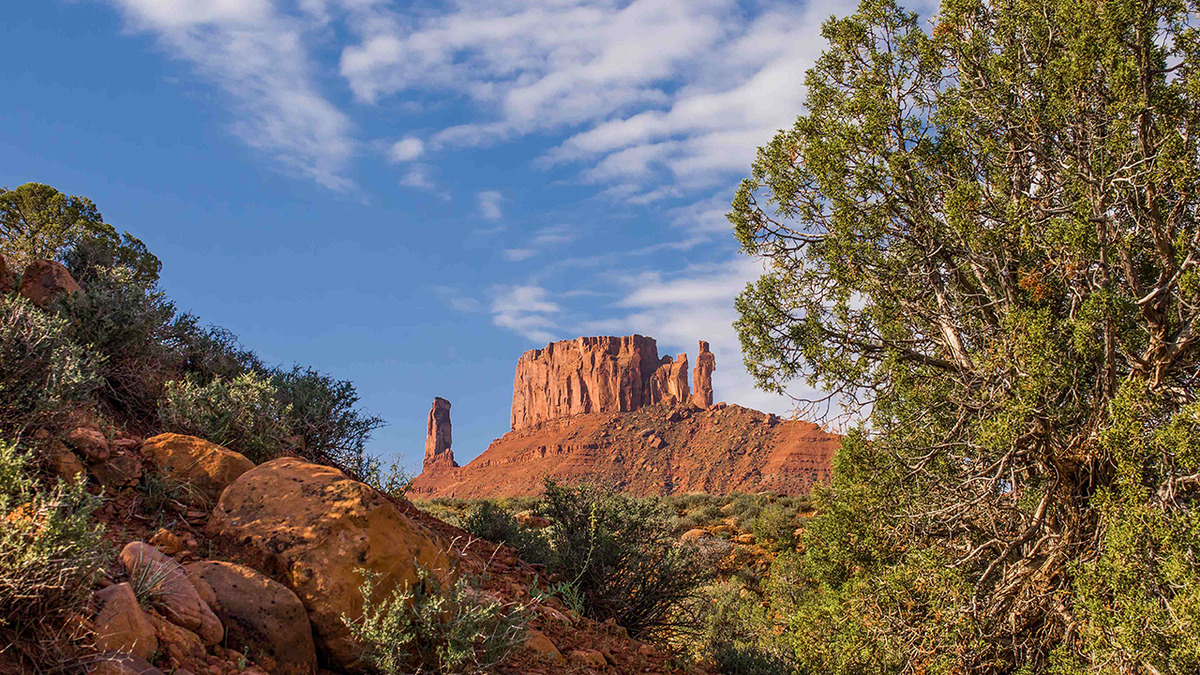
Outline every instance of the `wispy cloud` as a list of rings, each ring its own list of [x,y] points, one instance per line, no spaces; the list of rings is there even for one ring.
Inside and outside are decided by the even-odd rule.
[[[498,219],[503,217],[503,213],[500,205],[503,199],[502,194],[497,191],[482,191],[477,194],[477,197],[480,213],[484,219]]]
[[[512,249],[506,249],[502,251],[502,255],[506,260],[514,262],[523,261],[536,255],[538,251],[534,249],[524,248],[514,248]]]
[[[549,291],[541,286],[532,283],[524,285],[497,287],[491,307],[493,325],[511,330],[531,340],[539,342],[548,342],[554,339],[555,333],[551,332],[560,328],[553,317],[561,312],[562,308],[550,299]]]
[[[405,173],[399,182],[402,186],[421,189],[434,189],[435,185],[429,177],[427,167],[421,166],[415,166]]]
[[[356,188],[348,174],[348,165],[358,146],[354,136],[355,125],[317,86],[316,68],[305,46],[316,24],[311,16],[280,14],[268,0],[216,0],[209,2],[158,0],[108,0],[123,11],[132,29],[154,34],[165,53],[189,63],[227,94],[233,117],[232,130],[245,143],[274,157],[286,170],[306,176],[331,189],[344,192]]]

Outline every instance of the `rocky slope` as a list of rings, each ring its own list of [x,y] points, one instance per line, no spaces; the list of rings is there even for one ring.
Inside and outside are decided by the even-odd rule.
[[[462,468],[455,463],[449,445],[449,402],[437,398],[431,411],[426,456],[422,474],[414,481],[413,494],[422,497],[501,497],[539,494],[546,476],[566,482],[599,481],[636,494],[717,493],[769,491],[781,494],[806,494],[814,483],[829,480],[832,456],[841,439],[809,422],[780,420],[776,416],[725,403],[713,404],[712,375],[717,366],[706,342],[701,341],[691,388],[687,381],[687,354],[659,359],[655,339],[636,335],[623,337],[594,337],[558,342],[520,356],[514,380],[512,431],[492,443],[485,452]]]

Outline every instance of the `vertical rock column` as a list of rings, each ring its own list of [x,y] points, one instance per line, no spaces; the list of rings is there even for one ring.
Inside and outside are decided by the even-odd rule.
[[[685,404],[691,400],[691,393],[687,378],[688,362],[686,352],[673,360],[668,356],[664,356],[651,381],[650,391],[651,403],[658,403],[663,402]]]
[[[423,467],[428,468],[432,466],[447,467],[457,467],[451,448],[452,442],[452,435],[450,414],[451,404],[448,400],[440,397],[435,397],[427,422],[427,434]]]
[[[695,405],[705,409],[713,405],[712,373],[716,370],[715,357],[709,350],[709,343],[701,340],[699,344],[699,352],[696,365],[693,370],[693,391],[692,400]]]

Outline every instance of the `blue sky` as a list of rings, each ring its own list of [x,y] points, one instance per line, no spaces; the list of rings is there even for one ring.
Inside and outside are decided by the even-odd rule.
[[[377,433],[371,450],[419,466],[427,411],[435,395],[452,400],[455,456],[465,462],[508,429],[513,369],[521,351],[580,335],[641,333],[658,339],[661,354],[686,351],[694,364],[697,339],[709,340],[717,357],[716,398],[786,415],[790,402],[752,389],[732,329],[734,295],[763,268],[739,253],[724,214],[758,147],[801,112],[803,74],[821,50],[820,21],[853,8],[837,2],[742,2],[718,0],[388,2],[383,0],[52,0],[11,4],[0,29],[6,103],[0,108],[0,185],[39,181],[95,200],[108,222],[143,239],[165,264],[161,283],[180,308],[232,330],[270,362],[307,364],[356,382],[366,407],[390,423]]]

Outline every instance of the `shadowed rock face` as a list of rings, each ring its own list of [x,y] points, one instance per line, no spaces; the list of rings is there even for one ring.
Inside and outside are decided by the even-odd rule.
[[[457,467],[451,450],[452,440],[452,431],[450,415],[451,403],[446,399],[439,397],[435,397],[427,422],[427,435],[425,449],[424,466],[446,466]]]
[[[687,353],[680,354],[673,360],[668,356],[663,357],[661,366],[656,370],[651,382],[651,403],[687,403],[691,397],[690,389],[687,376],[688,370],[688,364]]]

